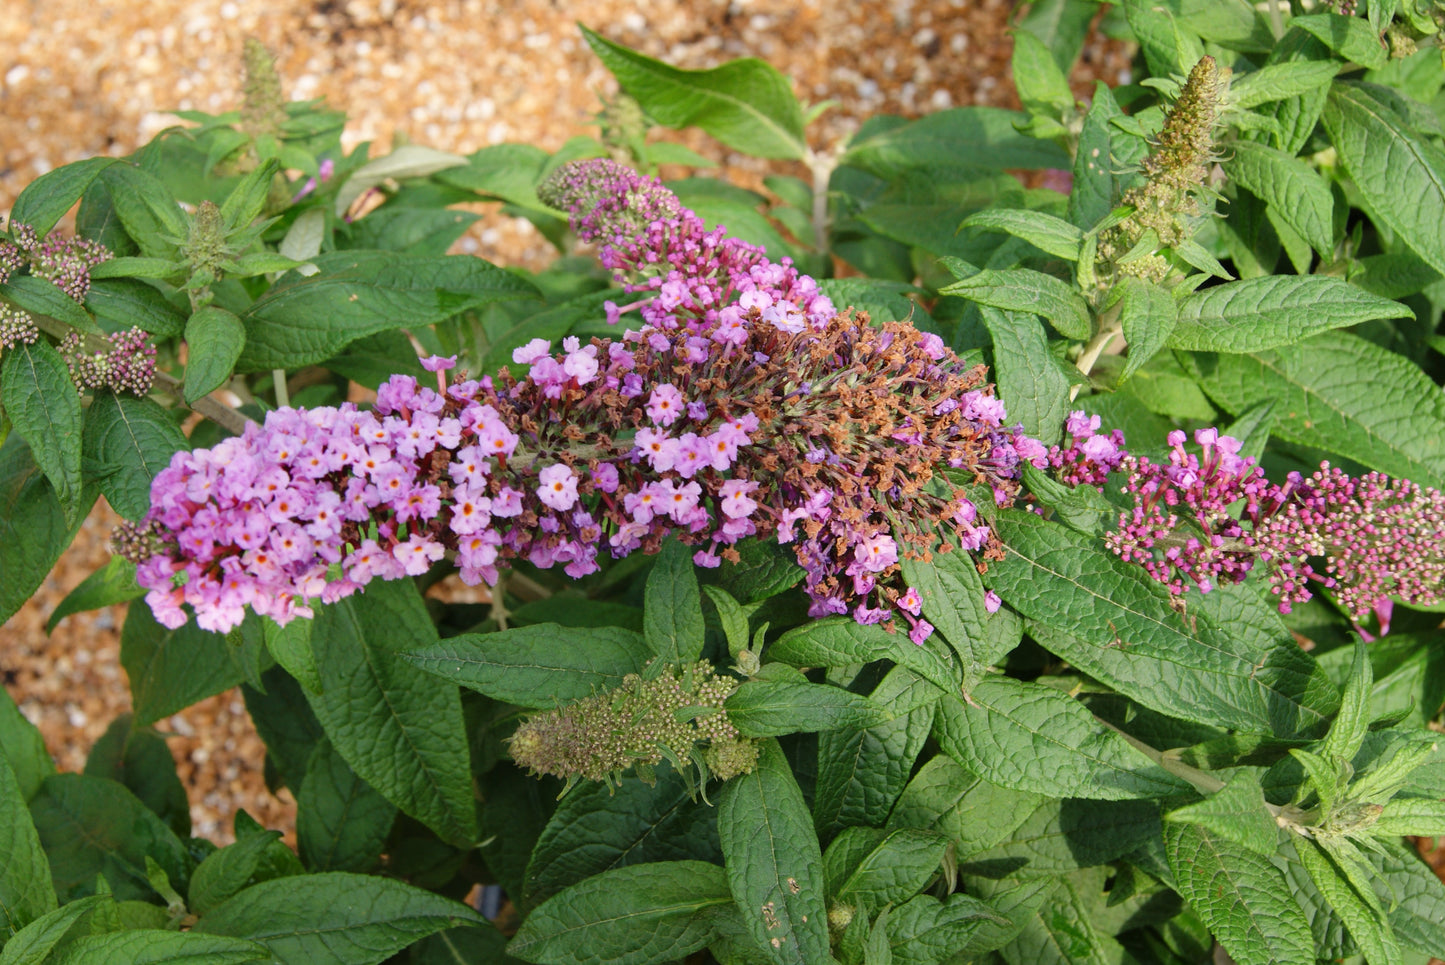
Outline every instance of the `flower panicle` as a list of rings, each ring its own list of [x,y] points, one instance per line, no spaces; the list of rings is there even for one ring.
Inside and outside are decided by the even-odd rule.
[[[375,408],[283,409],[214,449],[179,453],[154,481],[149,522],[175,535],[172,542],[143,562],[138,575],[160,620],[179,626],[191,605],[204,628],[224,630],[239,624],[247,605],[281,622],[310,614],[309,599],[339,600],[372,580],[420,573],[445,555],[454,560],[465,583],[496,583],[501,565],[518,558],[580,578],[599,569],[599,554],[656,553],[668,537],[692,546],[700,567],[738,561],[737,541],[758,535],[790,546],[802,568],[813,615],[850,614],[861,623],[905,628],[916,644],[931,634],[918,593],[902,579],[901,560],[957,548],[996,558],[1002,550],[962,485],[980,486],[1002,505],[1017,497],[1021,462],[1045,463],[1046,450],[1007,421],[981,366],[966,367],[933,335],[896,321],[873,327],[862,315],[832,313],[819,322],[802,315],[794,296],[805,283],[763,259],[749,268],[750,285],[726,305],[680,309],[667,325],[648,324],[617,339],[564,339],[560,352],[539,338],[513,352],[525,374],[446,381],[455,359],[425,360],[439,380],[435,389],[398,375],[380,388]]]
[[[1078,412],[1069,418],[1070,445],[1050,450],[1050,464],[1063,482],[1101,486],[1111,471],[1124,474],[1122,492],[1132,498],[1133,507],[1120,513],[1117,529],[1106,537],[1106,543],[1121,559],[1138,564],[1178,597],[1192,586],[1206,593],[1219,583],[1237,583],[1261,565],[1282,613],[1312,598],[1314,585],[1330,589],[1338,603],[1359,622],[1375,611],[1387,628],[1392,597],[1416,606],[1445,602],[1445,494],[1374,472],[1355,478],[1325,462],[1311,476],[1292,471],[1283,484],[1271,483],[1253,459],[1240,456],[1241,442],[1210,427],[1194,433],[1199,454],[1185,449],[1186,433],[1170,432],[1167,465],[1127,453],[1120,432],[1098,435],[1099,420]]]
[[[13,241],[0,241],[0,285],[8,280],[11,275],[27,266],[32,275],[49,281],[76,302],[83,303],[90,290],[92,268],[112,258],[113,254],[105,245],[93,240],[76,237],[63,238],[51,233],[43,237],[29,224],[11,222],[9,229]]]
[[[150,391],[156,372],[156,348],[144,330],[134,326],[126,331],[113,333],[105,337],[105,350],[89,351],[81,334],[73,331],[62,339],[58,348],[77,391],[106,388],[116,392],[143,396]]]
[[[729,720],[724,705],[740,681],[716,672],[707,660],[676,667],[664,667],[655,675],[627,675],[618,687],[528,718],[511,737],[510,750],[515,761],[535,774],[555,776],[571,782],[581,779],[614,784],[629,767],[644,775],[667,759],[687,773],[696,765],[700,785],[711,775],[723,781],[754,770],[758,756],[757,742],[741,736]]]

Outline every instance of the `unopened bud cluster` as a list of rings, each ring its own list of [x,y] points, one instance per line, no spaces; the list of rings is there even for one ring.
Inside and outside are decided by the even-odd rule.
[[[0,241],[0,284],[5,283],[13,273],[28,265],[31,274],[49,281],[77,302],[83,302],[90,290],[90,269],[114,257],[107,247],[97,242],[82,238],[61,238],[47,235],[43,240],[30,225],[11,223],[10,228],[11,242]]]
[[[632,673],[616,688],[527,719],[516,731],[509,746],[515,762],[537,774],[573,780],[614,781],[629,768],[637,766],[643,773],[667,759],[684,766],[697,760],[699,751],[708,773],[722,781],[754,769],[758,755],[756,742],[742,737],[728,720],[723,704],[738,686],[738,680],[717,674],[706,660],[678,667],[668,667],[650,679]]]
[[[34,344],[39,337],[39,331],[32,317],[23,310],[0,301],[0,353],[21,344]]]
[[[156,349],[145,331],[137,327],[105,336],[106,348],[102,351],[91,351],[86,348],[84,337],[73,331],[62,339],[58,347],[77,390],[108,388],[116,392],[143,396],[150,390],[156,371]]]
[[[1120,432],[1097,436],[1099,422],[1079,412],[1069,417],[1070,446],[1051,453],[1051,462],[1065,481],[1101,485],[1108,472],[1125,474],[1122,491],[1133,498],[1133,508],[1120,514],[1117,528],[1105,541],[1122,559],[1138,564],[1178,596],[1191,586],[1208,593],[1218,582],[1238,583],[1260,564],[1283,613],[1312,596],[1312,584],[1330,589],[1336,601],[1358,621],[1375,610],[1387,624],[1391,597],[1421,607],[1445,602],[1445,494],[1374,472],[1355,478],[1324,462],[1310,477],[1291,472],[1282,486],[1270,482],[1252,459],[1239,456],[1241,442],[1209,428],[1194,433],[1201,452],[1186,451],[1184,431],[1170,432],[1167,465],[1125,452]]]

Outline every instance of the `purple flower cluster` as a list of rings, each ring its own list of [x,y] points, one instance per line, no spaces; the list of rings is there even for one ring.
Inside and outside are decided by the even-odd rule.
[[[540,338],[516,350],[513,361],[531,368],[523,375],[446,382],[451,359],[423,360],[439,379],[435,389],[399,375],[380,388],[375,408],[283,409],[214,449],[179,453],[153,483],[151,511],[140,525],[121,532],[158,619],[177,626],[192,606],[202,626],[219,631],[239,624],[247,605],[280,622],[309,613],[307,600],[338,600],[374,580],[422,573],[445,555],[453,559],[464,581],[494,583],[504,562],[519,558],[579,577],[597,570],[599,554],[655,553],[669,536],[693,546],[701,567],[738,559],[735,543],[756,534],[793,546],[816,615],[848,613],[865,625],[902,618],[916,644],[930,635],[918,592],[903,581],[899,561],[962,548],[995,559],[1002,551],[961,485],[981,485],[1001,504],[1016,498],[1020,461],[1046,462],[1044,447],[1010,426],[980,367],[965,368],[938,337],[895,322],[875,328],[860,316],[836,314],[809,280],[720,235],[702,233],[693,215],[680,213],[643,229],[668,269],[649,300],[649,324],[616,340],[564,340],[560,353]],[[631,199],[622,211],[669,211],[661,188],[634,178],[616,187]],[[619,228],[611,250],[634,250]]]
[[[1122,559],[1139,564],[1178,596],[1192,585],[1207,593],[1217,583],[1242,581],[1257,563],[1263,565],[1282,612],[1312,597],[1311,583],[1329,588],[1340,605],[1359,621],[1375,609],[1385,622],[1391,596],[1411,604],[1432,605],[1445,599],[1445,494],[1373,472],[1356,479],[1325,463],[1309,477],[1292,472],[1282,486],[1271,483],[1252,459],[1240,457],[1240,441],[1207,428],[1194,433],[1200,454],[1185,450],[1185,432],[1169,433],[1170,456],[1167,466],[1124,452],[1122,434],[1096,435],[1099,420],[1078,412],[1070,416],[1071,447],[1050,454],[1050,463],[1067,482],[1101,485],[1110,471],[1126,474],[1122,491],[1133,497],[1133,510],[1121,513],[1117,529],[1105,541]]]
[[[136,326],[124,331],[105,336],[109,346],[105,352],[88,352],[79,333],[71,332],[60,342],[59,349],[66,363],[72,380],[79,391],[107,387],[116,392],[128,392],[141,397],[150,391],[156,371],[156,348],[145,331]]]
[[[643,296],[624,306],[607,302],[608,322],[617,323],[622,315],[636,309],[645,324],[668,332],[687,327],[697,337],[738,345],[746,341],[747,313],[756,307],[765,321],[789,333],[822,329],[836,311],[831,301],[818,290],[815,280],[798,272],[787,257],[777,264],[768,261],[762,248],[726,236],[723,226],[708,232],[703,221],[686,208],[655,178],[648,178],[615,161],[600,159],[564,165],[539,187],[538,194],[546,203],[570,213],[572,226],[581,240],[600,244],[599,258],[628,292]]]

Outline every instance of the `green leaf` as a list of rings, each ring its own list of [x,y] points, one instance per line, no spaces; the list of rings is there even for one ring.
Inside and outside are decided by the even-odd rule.
[[[1048,47],[1037,37],[1025,30],[1016,30],[1013,35],[1015,44],[1012,59],[1012,73],[1021,103],[1029,113],[1059,118],[1072,112],[1076,104],[1064,70],[1055,61]]]
[[[143,928],[108,934],[83,936],[67,945],[49,961],[56,965],[112,965],[121,961],[131,965],[242,965],[270,960],[266,948],[254,942],[151,928]]]
[[[146,592],[135,583],[136,564],[118,556],[112,556],[105,565],[94,571],[65,597],[47,619],[46,632],[51,634],[62,619],[70,615],[130,601],[139,597]]]
[[[961,766],[945,753],[932,757],[907,784],[887,818],[887,828],[910,827],[934,829],[946,834],[954,844],[957,857],[964,859],[1006,841],[1036,810],[1043,799],[1037,796],[987,783]]]
[[[88,312],[51,282],[32,275],[18,275],[0,285],[0,295],[21,308],[36,315],[49,316],[72,326],[85,333],[103,334]]]
[[[803,681],[775,680],[751,680],[743,682],[725,703],[729,721],[746,737],[775,737],[787,734],[826,731],[844,727],[858,727],[881,722],[886,716],[884,710],[865,697],[834,686]]]
[[[941,693],[935,686],[903,667],[894,667],[872,693],[872,702],[897,714],[892,720],[866,727],[849,727],[820,734],[818,748],[818,773],[813,799],[813,821],[818,832],[825,840],[847,826],[881,827],[909,782],[910,773],[931,732],[936,702]]]
[[[1296,852],[1310,879],[1337,915],[1343,920],[1351,936],[1372,965],[1401,965],[1402,954],[1387,920],[1382,921],[1330,858],[1313,842],[1296,837]],[[1370,899],[1377,901],[1372,893]]]
[[[767,63],[751,58],[735,60],[710,70],[688,71],[674,68],[615,43],[585,28],[579,27],[590,46],[626,92],[638,101],[646,113],[665,126],[678,129],[695,125],[728,146],[757,157],[800,160],[808,153],[801,107],[791,91],[788,79]]]
[[[1445,953],[1445,887],[1429,865],[1423,862],[1412,846],[1408,849],[1397,842],[1380,842],[1379,849],[1367,857],[1380,874],[1373,881],[1378,898],[1385,903],[1391,927],[1400,943],[1421,952],[1438,957]]]
[[[1326,88],[1341,68],[1340,62],[1328,60],[1300,60],[1270,64],[1256,70],[1236,75],[1229,88],[1229,100],[1236,108],[1249,109],[1265,103],[1296,97]],[[1248,142],[1235,142],[1235,147]]]
[[[99,320],[108,322],[110,327],[117,329],[138,327],[158,338],[173,338],[181,333],[185,318],[154,286],[132,279],[115,279],[93,282],[84,304]]]
[[[4,943],[0,956],[0,965],[43,965],[55,947],[71,929],[78,919],[92,911],[98,903],[114,901],[110,895],[95,895],[70,902],[36,919]]]
[[[185,325],[185,338],[189,351],[185,376],[184,397],[188,406],[223,385],[229,380],[245,343],[245,327],[237,316],[227,310],[214,306],[205,306],[192,315]]]
[[[805,965],[830,961],[821,852],[801,791],[778,744],[772,740],[764,741],[756,770],[726,782],[718,794],[718,826],[722,849],[727,861],[727,882],[750,933],[772,962]]]
[[[1272,641],[1267,633],[1253,638],[1241,635],[1235,625],[1217,626],[1203,613],[1191,632],[1169,604],[1166,592],[1139,567],[1124,562],[1098,545],[1097,540],[1022,512],[1006,512],[995,519],[995,529],[1006,549],[1006,559],[991,563],[985,581],[1013,607],[1038,624],[1033,635],[1081,669],[1147,707],[1172,716],[1213,725],[1226,724],[1249,733],[1314,736],[1332,710],[1331,687],[1308,657],[1289,640]]]
[[[1080,295],[1068,284],[1050,275],[1029,269],[1015,268],[1004,270],[986,269],[938,290],[941,294],[956,295],[977,303],[1012,312],[1029,313],[1043,317],[1065,337],[1082,340],[1088,338],[1092,330],[1092,321],[1088,307]]]
[[[1373,669],[1363,639],[1357,637],[1355,642],[1353,666],[1342,696],[1341,707],[1317,753],[1327,760],[1352,760],[1359,750],[1368,730],[1371,717],[1370,696],[1373,686]]]
[[[192,829],[189,805],[185,789],[178,776],[175,761],[163,737],[148,727],[134,727],[131,714],[122,714],[116,718],[92,748],[85,765],[84,773],[89,776],[110,779],[122,784],[181,837],[189,837]]]
[[[1344,59],[1369,68],[1377,69],[1386,65],[1387,51],[1378,33],[1371,28],[1369,23],[1360,19],[1335,13],[1323,13],[1294,17],[1289,21],[1290,27],[1303,30],[1311,34]]]
[[[1046,444],[1058,443],[1069,404],[1068,381],[1048,347],[1044,331],[1035,316],[1024,311],[1004,311],[985,305],[980,313],[992,339],[996,381],[1000,395],[1007,408],[1010,420],[1022,423],[1027,434]]]
[[[731,904],[727,878],[722,868],[705,862],[684,860],[641,864],[613,869],[580,882],[544,902],[530,913],[506,950],[511,955],[547,965],[643,965],[682,959],[706,945],[713,933],[706,911]]]
[[[282,836],[278,830],[249,835],[224,848],[214,851],[203,860],[193,873],[187,897],[189,911],[201,916],[246,888],[251,883],[266,852]]]
[[[1315,169],[1291,155],[1272,147],[1248,141],[1238,141],[1233,145],[1232,155],[1226,163],[1226,172],[1229,177],[1266,202],[1275,214],[1307,241],[1324,259],[1333,255],[1333,214],[1334,200],[1329,185]]]
[[[1433,837],[1445,836],[1445,801],[1422,798],[1396,798],[1387,803],[1370,831],[1377,836],[1398,835]]]
[[[115,257],[89,268],[93,291],[95,281],[112,278],[146,278],[159,280],[169,278],[180,271],[180,263],[172,259],[137,257]]]
[[[103,873],[117,899],[152,899],[155,893],[147,876],[146,858],[157,861],[175,887],[185,890],[191,865],[185,846],[169,827],[124,786],[107,779],[75,774],[61,774],[48,777],[29,805],[35,826],[49,859],[56,893],[64,903],[94,890],[97,876]]]
[[[917,894],[940,869],[947,847],[947,839],[939,833],[921,829],[900,828],[889,832],[876,832],[871,829],[853,828],[845,832],[829,849],[824,861],[832,901],[878,909],[884,905],[902,903]],[[845,836],[857,832],[882,836],[876,845],[867,849],[859,862],[848,861],[843,868],[830,865],[827,857],[846,850]]]
[[[805,572],[797,563],[792,550],[771,540],[752,538],[741,541],[736,546],[741,558],[737,564],[725,563],[718,569],[711,572],[709,582],[717,582],[742,605],[752,605],[771,598],[796,585],[804,579]]]
[[[264,617],[262,623],[265,646],[275,660],[292,676],[310,692],[319,693],[322,688],[321,681],[311,640],[313,621],[308,619],[294,619],[282,628],[268,617]]]
[[[305,777],[297,793],[297,847],[303,861],[310,870],[371,872],[377,865],[396,816],[396,807],[355,773],[328,740],[322,739],[317,745],[309,761]]]
[[[231,658],[229,648],[223,635],[201,630],[193,620],[176,629],[167,629],[156,622],[148,606],[129,607],[121,635],[121,661],[130,682],[136,726],[145,726],[240,683],[244,676]]]
[[[45,778],[55,773],[55,767],[37,727],[24,717],[6,689],[0,687],[0,759],[7,762],[16,781],[22,798],[28,802],[39,789]]]
[[[27,224],[34,228],[39,235],[44,236],[84,194],[87,189],[102,171],[117,162],[115,158],[93,157],[57,168],[42,175],[27,186],[14,201],[9,218],[10,224]]]
[[[454,687],[442,685],[401,656],[403,652],[436,641],[436,630],[412,581],[373,582],[364,593],[318,609],[311,636],[323,690],[306,698],[338,753],[359,776],[399,808],[425,824],[450,844],[468,845],[476,838],[475,813],[460,695]]]
[[[860,168],[879,177],[890,179],[903,172],[939,165],[968,165],[992,169],[1069,168],[1069,155],[1054,143],[1033,138],[1019,132],[1018,127],[1029,120],[1025,114],[993,107],[966,107],[935,112],[917,120],[869,132],[851,142],[839,163]]]
[[[191,932],[246,938],[264,944],[279,965],[375,965],[427,935],[467,922],[482,924],[482,918],[467,906],[397,881],[375,876],[332,872],[275,879],[249,887],[203,916]]]
[[[1224,787],[1197,803],[1176,809],[1166,816],[1169,821],[1195,824],[1214,834],[1245,847],[1255,853],[1268,858],[1278,851],[1279,828],[1268,810],[1258,779],[1248,771],[1238,770],[1229,776]]]
[[[867,312],[874,321],[912,320],[916,327],[924,328],[931,318],[928,312],[916,302],[908,298],[906,293],[919,291],[913,285],[903,283],[869,278],[818,279],[818,290],[829,297],[836,309],[855,308]]]
[[[29,444],[34,460],[47,477],[72,523],[79,519],[81,506],[81,437],[82,415],[79,397],[61,355],[42,338],[32,344],[19,343],[5,351],[0,370],[0,401],[16,432]]]
[[[246,372],[278,368],[296,368],[326,360],[355,340],[400,327],[421,328],[464,312],[499,302],[537,297],[536,288],[520,277],[472,256],[431,257],[393,252],[338,251],[320,255],[311,261],[319,271],[305,278],[292,271],[253,303],[241,317],[246,329],[246,343],[236,367]]]
[[[1161,9],[1154,0],[1126,0],[1123,6],[1128,25],[1138,42],[1151,74],[1156,77],[1185,76],[1204,53],[1202,44],[1197,34],[1182,23],[1178,3],[1173,3]]]
[[[0,754],[0,945],[4,945],[17,933],[33,921],[57,908],[56,895],[50,881],[50,868],[28,809],[24,790],[5,757]]]
[[[462,926],[434,934],[413,945],[410,951],[411,965],[480,965],[517,965],[519,960],[507,955],[504,950],[508,940],[496,927],[484,926]]]
[[[1137,278],[1125,277],[1121,279],[1120,326],[1129,351],[1120,381],[1126,380],[1146,363],[1168,343],[1175,329],[1179,316],[1179,308],[1170,291]]]
[[[1042,800],[980,782],[970,789],[939,825],[954,841],[964,874],[999,880],[1025,879],[1039,875],[1054,876],[1109,862],[1160,839],[1161,827],[1157,805],[1151,801]],[[985,849],[980,847],[988,841],[996,842]]]
[[[627,674],[641,673],[654,655],[641,634],[617,627],[571,628],[548,622],[496,633],[459,635],[407,653],[404,658],[419,668],[497,699],[527,707],[550,707],[557,703],[581,699],[601,690],[615,689]]]
[[[1314,941],[1300,911],[1279,871],[1266,859],[1196,825],[1172,823],[1165,826],[1166,854],[1179,892],[1239,965],[1272,965],[1279,962],[1306,965],[1315,961]]]
[[[137,520],[149,510],[151,484],[155,476],[168,465],[174,452],[189,449],[189,443],[169,412],[153,400],[97,390],[85,418],[83,451],[87,471],[98,477],[101,490],[112,507],[127,519]]]
[[[965,219],[958,228],[1000,232],[1022,239],[1047,253],[1071,262],[1079,259],[1084,236],[1082,230],[1065,220],[1043,212],[1020,209],[996,208],[984,210]]]
[[[701,598],[690,549],[676,540],[669,540],[663,547],[647,580],[644,602],[644,635],[649,646],[658,657],[669,663],[696,661],[701,654],[704,642],[704,624],[701,609]]]
[[[1364,196],[1371,214],[1392,230],[1438,273],[1445,274],[1445,221],[1435,216],[1445,205],[1445,169],[1438,150],[1415,135],[1390,108],[1376,99],[1366,87],[1336,82],[1331,91],[1321,118],[1338,153],[1341,164]]]
[[[20,609],[42,583],[79,528],[95,499],[95,490],[91,486],[83,495],[84,511],[77,513],[75,523],[67,523],[65,511],[56,497],[52,486],[35,463],[25,440],[16,433],[11,433],[0,445],[0,622],[7,620]]]
[[[901,634],[890,634],[878,625],[862,626],[849,617],[834,617],[810,622],[787,632],[771,643],[766,653],[768,658],[800,667],[839,667],[872,662],[879,659],[890,659],[914,671],[942,690],[953,692],[961,682],[960,669],[941,644],[929,639],[921,646],[914,645]]]
[[[985,779],[1010,788],[1054,796],[1112,800],[1154,797],[1185,792],[1190,786],[1162,769],[1118,733],[1093,717],[1082,704],[1058,690],[1001,677],[986,677],[971,691],[969,704],[950,694],[941,700],[934,733],[945,752]]]
[[[1179,303],[1178,323],[1168,343],[1177,349],[1229,353],[1255,352],[1297,343],[1322,331],[1376,319],[1408,317],[1413,313],[1400,303],[1371,294],[1336,278],[1313,275],[1305,276],[1268,276],[1231,282],[1186,295]]]
[[[1285,350],[1188,358],[1188,363],[1206,393],[1223,408],[1236,415],[1270,398],[1276,402],[1276,421],[1272,431],[1279,439],[1324,449],[1356,460],[1373,469],[1426,486],[1445,487],[1445,403],[1433,381],[1410,361],[1361,338],[1345,332],[1327,332]]]
[[[676,769],[661,768],[655,786],[632,777],[624,777],[615,789],[596,782],[575,788],[562,799],[533,848],[525,873],[524,905],[532,906],[579,882],[612,869],[651,862],[695,860],[712,862],[720,859],[715,809],[695,798]]]
[[[1081,228],[1091,228],[1108,215],[1115,201],[1116,187],[1111,148],[1112,119],[1124,116],[1107,84],[1099,81],[1095,83],[1093,102],[1084,117],[1072,168],[1073,184],[1069,199],[1068,221]]]
[[[891,910],[884,926],[894,965],[935,965],[965,948],[970,938],[986,923],[1005,920],[987,904],[971,896],[955,893],[942,902],[931,895],[916,895]]]
[[[189,222],[169,188],[155,175],[133,163],[119,163],[105,169],[100,177],[116,214],[127,233],[139,246],[143,255],[154,257],[175,257],[177,243],[188,236]]]

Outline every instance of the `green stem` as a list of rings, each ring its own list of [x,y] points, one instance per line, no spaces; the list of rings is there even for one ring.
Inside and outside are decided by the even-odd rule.
[[[278,408],[284,408],[289,407],[289,393],[287,388],[285,371],[282,369],[274,369],[272,373],[277,405]]]

